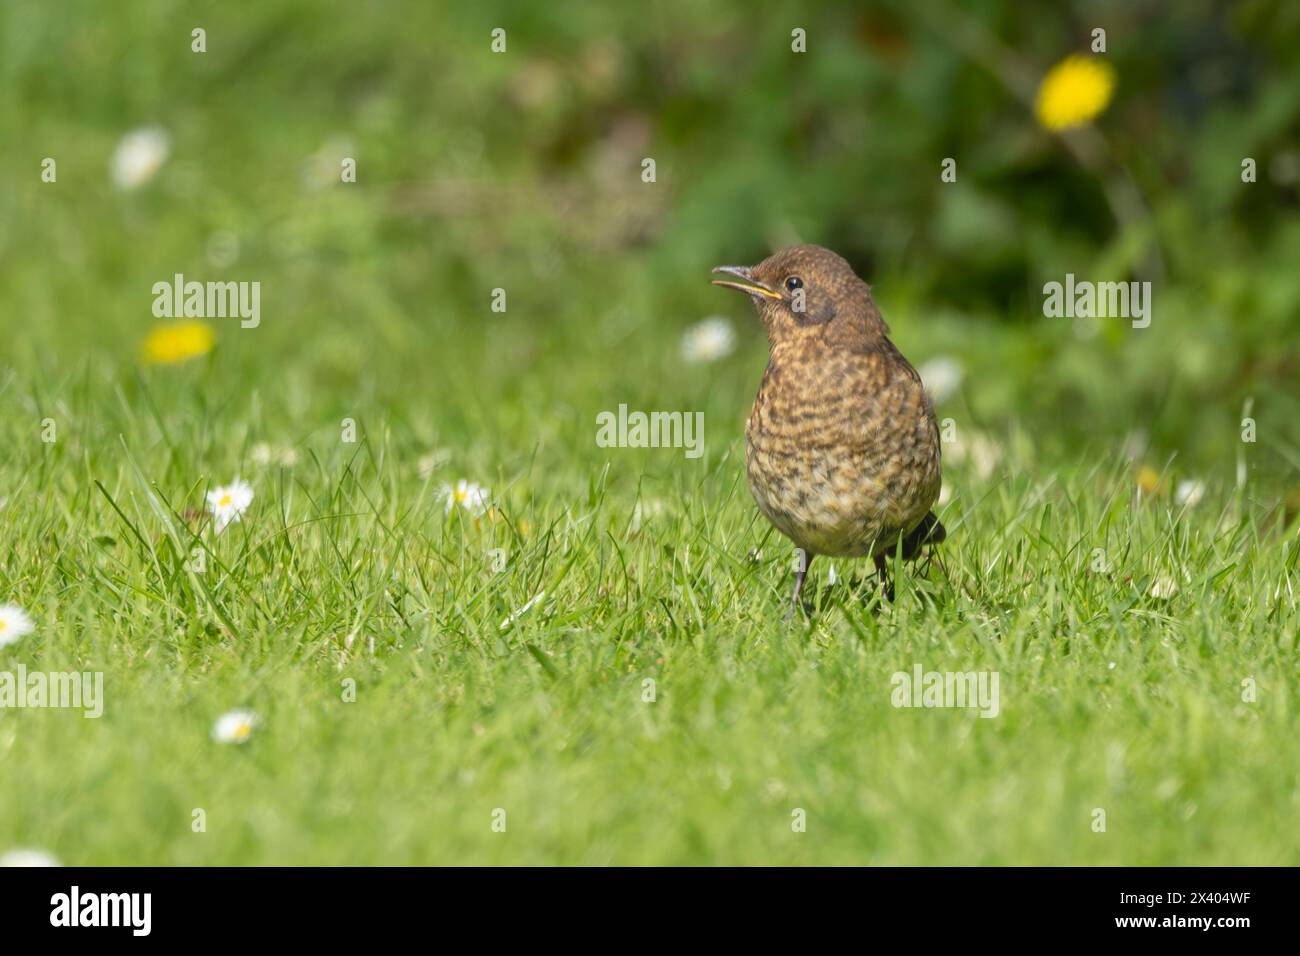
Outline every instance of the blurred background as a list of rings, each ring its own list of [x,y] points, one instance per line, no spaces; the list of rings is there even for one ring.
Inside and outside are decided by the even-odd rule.
[[[1205,480],[1231,485],[1242,461],[1283,502],[1295,484],[1300,449],[1300,5],[1284,0],[1024,4],[1007,0],[795,4],[660,0],[641,4],[364,2],[35,2],[12,0],[0,7],[0,373],[20,382],[5,401],[32,408],[78,387],[104,395],[192,383],[218,423],[223,409],[254,410],[253,421],[297,444],[353,413],[417,449],[449,444],[486,469],[510,468],[509,455],[561,458],[591,444],[596,411],[618,407],[709,410],[712,452],[738,442],[766,348],[746,304],[708,284],[713,264],[754,262],[791,241],[817,242],[843,253],[871,284],[898,343],[936,388],[941,415],[1003,448],[1026,444],[1019,464],[1121,454],[1160,473],[1173,461]],[[150,347],[152,284],[180,272],[193,279],[260,280],[262,327],[216,319],[197,363]],[[1152,325],[1043,317],[1043,285],[1071,273],[1088,280],[1151,280]],[[1045,77],[1074,54],[1102,63],[1096,70]],[[1258,421],[1258,442],[1243,451],[1241,419]],[[340,183],[341,158],[356,158],[357,183]],[[117,430],[104,407],[83,429]],[[57,183],[41,182],[42,158],[57,159]],[[191,28],[206,29],[206,54],[191,52]],[[505,313],[491,311],[493,288],[509,295]],[[490,49],[496,27],[506,30],[504,54]],[[806,53],[792,51],[793,30],[805,30]],[[655,182],[643,181],[643,159],[655,160]],[[1105,29],[1105,53],[1092,53],[1097,28]],[[955,182],[942,177],[944,159],[955,159]]]

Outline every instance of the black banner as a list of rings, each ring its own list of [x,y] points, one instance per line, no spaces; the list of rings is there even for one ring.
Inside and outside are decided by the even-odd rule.
[[[1042,941],[1044,930],[1071,941],[1103,938],[1178,945],[1202,939],[1229,947],[1261,931],[1271,936],[1286,929],[1296,887],[1295,871],[1280,869],[1009,869],[806,870],[268,869],[35,869],[0,871],[0,903],[8,940],[58,938],[224,942],[283,939],[299,942],[373,942],[377,934],[426,932],[438,923],[450,934],[487,929],[496,937],[513,930],[536,941],[568,924],[595,927],[618,923],[653,936],[664,926],[698,925],[702,937],[732,942],[779,932],[845,932],[859,939],[875,939],[905,931],[928,944],[947,941]]]

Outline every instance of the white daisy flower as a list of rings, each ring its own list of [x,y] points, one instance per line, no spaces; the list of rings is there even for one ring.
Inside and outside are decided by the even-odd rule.
[[[208,492],[207,500],[214,516],[216,529],[219,533],[232,521],[238,522],[251,504],[254,494],[252,487],[237,477],[230,485],[216,487]]]
[[[1161,600],[1169,600],[1178,594],[1180,589],[1177,583],[1169,575],[1160,575],[1153,584],[1150,590],[1151,596]]]
[[[964,373],[961,363],[955,358],[947,356],[940,356],[929,360],[921,365],[918,370],[924,385],[935,403],[940,403],[956,392],[962,381]]]
[[[730,354],[734,350],[736,337],[730,321],[723,316],[711,316],[689,327],[684,334],[681,343],[682,355],[686,362],[699,363],[714,362]]]
[[[487,510],[491,502],[489,490],[465,479],[460,479],[455,486],[446,488],[446,510],[448,514],[458,505],[473,515],[481,515]]]
[[[250,737],[254,728],[258,722],[257,716],[252,711],[238,709],[227,712],[221,715],[214,724],[212,730],[212,737],[216,742],[239,744],[245,743]]]
[[[34,624],[28,615],[17,605],[0,605],[0,647],[14,643],[34,630]]]
[[[1136,430],[1130,432],[1125,436],[1121,448],[1122,455],[1131,462],[1139,462],[1144,456],[1150,440],[1144,430]]]
[[[250,449],[250,459],[253,464],[260,466],[268,466],[275,464],[285,468],[291,468],[299,462],[299,455],[297,450],[291,447],[277,447],[265,442],[259,442]]]
[[[11,867],[57,867],[61,866],[58,860],[52,855],[44,851],[30,848],[17,848],[0,854],[0,868]]]
[[[637,500],[629,527],[629,535],[638,533],[646,522],[662,514],[664,510],[663,502],[656,499],[649,500]]]
[[[169,138],[165,131],[155,126],[132,131],[119,142],[112,158],[110,166],[111,177],[115,185],[124,190],[133,190],[143,185],[153,178],[169,154]]]
[[[1003,458],[1004,450],[998,442],[984,433],[969,428],[957,429],[956,441],[944,448],[944,457],[957,464],[968,463],[981,480],[988,479]]]
[[[1175,500],[1178,505],[1190,508],[1195,507],[1203,498],[1205,491],[1205,485],[1199,480],[1183,480],[1177,486],[1175,492]]]

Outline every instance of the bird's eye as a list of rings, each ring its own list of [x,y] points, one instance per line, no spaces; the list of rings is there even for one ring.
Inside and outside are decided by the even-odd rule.
[[[797,276],[791,276],[786,279],[784,284],[787,290],[793,292],[803,287],[804,284],[802,279]]]

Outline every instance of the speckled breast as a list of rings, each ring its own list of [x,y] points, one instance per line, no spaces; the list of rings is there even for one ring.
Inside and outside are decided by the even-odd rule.
[[[781,355],[774,352],[747,425],[747,471],[749,486],[760,509],[776,528],[809,553],[833,556],[863,556],[887,551],[925,516],[938,496],[940,481],[939,437],[930,402],[910,366],[897,367],[875,355]]]

